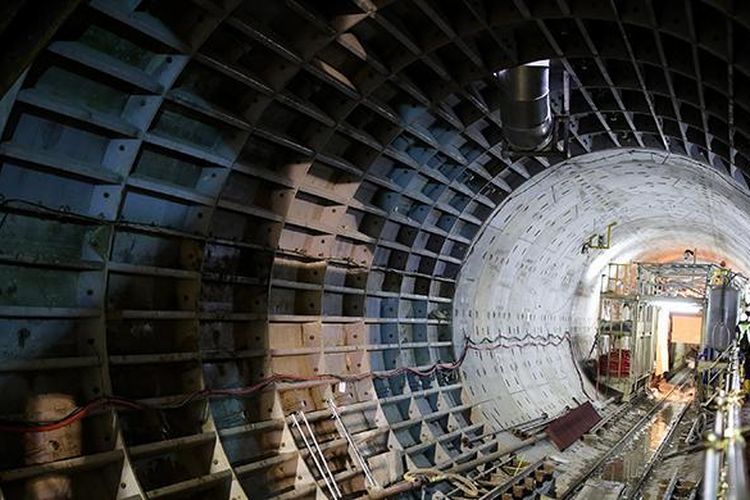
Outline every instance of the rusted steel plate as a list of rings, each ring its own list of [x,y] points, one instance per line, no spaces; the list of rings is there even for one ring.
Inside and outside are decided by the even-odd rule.
[[[565,449],[581,437],[602,419],[590,402],[586,402],[550,423],[545,430],[550,439],[561,451]]]

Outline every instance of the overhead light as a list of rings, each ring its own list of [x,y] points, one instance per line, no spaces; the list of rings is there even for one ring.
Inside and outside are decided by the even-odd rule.
[[[526,66],[539,67],[549,67],[550,65],[550,60],[548,59],[542,59],[544,60],[539,60],[531,62],[525,64]]]
[[[649,304],[659,307],[671,313],[699,313],[702,309],[702,304],[689,300],[657,300],[649,301]]]

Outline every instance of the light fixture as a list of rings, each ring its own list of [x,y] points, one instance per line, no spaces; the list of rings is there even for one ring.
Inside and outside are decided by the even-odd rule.
[[[703,305],[695,301],[675,299],[673,300],[666,299],[648,301],[652,305],[663,309],[671,313],[683,313],[688,314],[701,312]]]

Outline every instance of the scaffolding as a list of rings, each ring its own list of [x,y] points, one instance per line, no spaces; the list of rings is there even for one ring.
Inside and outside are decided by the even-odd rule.
[[[642,298],[642,281],[637,264],[631,263],[625,264],[613,263],[608,266],[606,274],[602,276],[597,342],[597,384],[602,384],[621,393],[626,400],[645,384],[652,370],[657,316],[655,312],[655,307]]]
[[[747,280],[726,268],[711,264],[685,263],[611,263],[602,277],[597,337],[597,382],[622,393],[624,399],[628,399],[649,378],[655,358],[658,306],[669,302],[692,303],[703,311],[703,345],[712,348],[725,346],[726,342],[717,344],[717,331],[725,331],[716,327],[717,321],[724,326],[734,324],[741,289],[747,288]],[[713,360],[713,356],[703,356],[708,361]],[[727,343],[733,335],[725,335]],[[721,314],[712,310],[719,307]]]
[[[658,263],[638,263],[639,275],[639,291],[645,298],[665,301],[669,300],[692,301],[698,304],[702,305],[707,295],[707,291],[712,282],[729,270],[712,264]]]

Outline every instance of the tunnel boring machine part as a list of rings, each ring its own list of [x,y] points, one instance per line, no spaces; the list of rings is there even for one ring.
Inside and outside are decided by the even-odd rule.
[[[497,72],[496,76],[501,90],[500,95],[500,106],[505,140],[512,149],[525,152],[541,150],[549,144],[553,136],[553,122],[550,105],[550,93],[549,80],[550,64],[548,60],[544,60]]]

